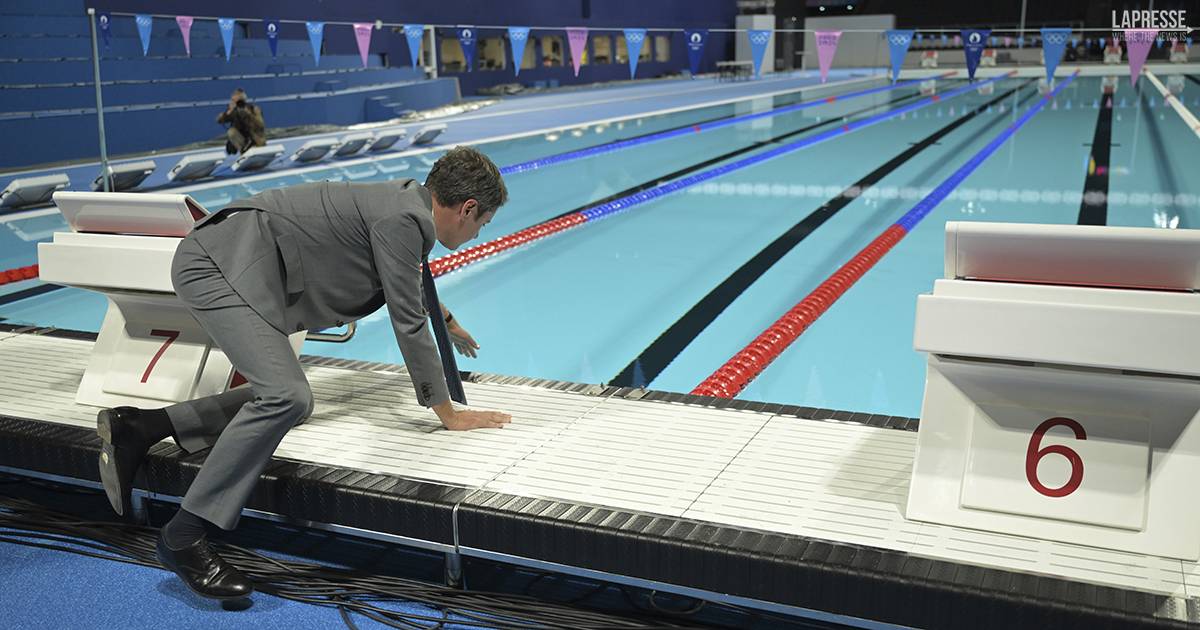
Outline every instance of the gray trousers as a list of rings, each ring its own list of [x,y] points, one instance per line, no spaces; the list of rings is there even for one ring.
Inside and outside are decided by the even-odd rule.
[[[189,452],[211,449],[203,466],[184,497],[182,508],[224,529],[233,529],[262,471],[286,432],[313,412],[312,391],[286,336],[266,322],[237,294],[202,247],[190,238],[181,241],[172,265],[172,280],[178,296],[236,369],[246,378],[250,385],[213,396],[179,403],[166,408],[181,448]]]

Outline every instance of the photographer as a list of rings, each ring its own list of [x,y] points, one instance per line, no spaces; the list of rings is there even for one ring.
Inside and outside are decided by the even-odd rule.
[[[232,94],[227,109],[217,117],[217,124],[228,124],[226,150],[227,154],[243,153],[252,147],[264,146],[266,142],[265,135],[265,124],[260,107],[247,100],[247,95],[243,89],[237,87]]]

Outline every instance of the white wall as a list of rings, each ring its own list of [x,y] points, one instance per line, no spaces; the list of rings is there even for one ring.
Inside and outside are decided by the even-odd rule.
[[[863,33],[843,32],[831,67],[890,67],[888,48],[880,32]],[[870,15],[829,17],[807,17],[804,22],[804,29],[828,31],[859,29],[872,29],[880,31],[895,28],[895,15]],[[804,37],[803,69],[815,69],[819,68],[815,38],[812,32],[805,32]]]

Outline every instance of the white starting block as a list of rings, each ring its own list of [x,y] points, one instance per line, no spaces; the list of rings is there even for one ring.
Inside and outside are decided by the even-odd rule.
[[[73,232],[55,232],[52,242],[38,243],[39,273],[43,281],[100,292],[108,298],[109,306],[75,399],[80,404],[107,407],[122,405],[157,408],[185,400],[219,393],[242,382],[223,353],[217,348],[175,294],[169,273],[176,248],[196,220],[208,214],[203,207],[184,194],[87,193],[59,192],[53,196]],[[305,334],[296,332],[289,339],[298,354]]]
[[[1052,92],[1054,88],[1054,84],[1043,77],[1044,78],[1039,78],[1037,87],[1039,95],[1046,96]]]
[[[920,68],[938,68],[938,51],[934,50],[926,50],[921,53]]]
[[[235,172],[250,172],[264,169],[283,154],[285,148],[281,145],[267,145],[260,147],[255,147],[248,150],[235,160],[229,168]]]
[[[345,135],[341,138],[335,150],[335,157],[344,157],[351,156],[358,153],[370,143],[374,140],[374,135],[370,131]]]
[[[1188,59],[1187,42],[1177,41],[1172,46],[1169,56],[1169,63],[1187,63]]]
[[[921,96],[931,96],[937,93],[937,79],[928,79],[922,81],[919,85],[919,92]]]
[[[435,125],[426,125],[419,130],[415,136],[413,136],[412,142],[414,145],[429,144],[431,143],[446,130],[446,125],[441,124]]]
[[[1144,228],[949,222],[946,228],[945,279],[936,280],[933,293],[918,297],[914,347],[929,354],[925,395],[907,509],[909,519],[1187,560],[1200,559],[1200,501],[1192,500],[1200,470],[1200,297],[1200,232]]]
[[[1122,60],[1122,53],[1119,46],[1115,46],[1110,44],[1104,49],[1103,58],[1103,64],[1120,64]]]
[[[311,140],[306,142],[295,151],[289,158],[292,162],[299,163],[310,163],[322,160],[338,145],[338,141],[334,138],[324,138]]]
[[[1168,77],[1166,86],[1170,94],[1177,96],[1181,95],[1184,92],[1186,85],[1185,79],[1183,75],[1172,75]]]
[[[1101,93],[1104,95],[1112,95],[1116,93],[1119,85],[1119,81],[1117,76],[1106,76],[1102,78],[1101,85]]]
[[[979,66],[982,67],[986,66],[995,67],[997,59],[997,50],[989,48],[983,50],[979,62]]]
[[[388,129],[377,132],[374,136],[368,148],[368,152],[381,152],[389,149],[399,141],[407,136],[407,131],[403,129]]]
[[[989,96],[994,94],[995,88],[995,82],[986,82],[979,85],[976,90],[978,94],[985,96]]]

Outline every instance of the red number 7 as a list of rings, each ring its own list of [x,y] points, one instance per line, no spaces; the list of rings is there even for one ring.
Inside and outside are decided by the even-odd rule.
[[[154,367],[166,350],[180,335],[180,331],[153,329],[149,332],[151,336],[165,337],[167,339],[154,355],[150,361],[141,378],[141,383],[146,383]]]

